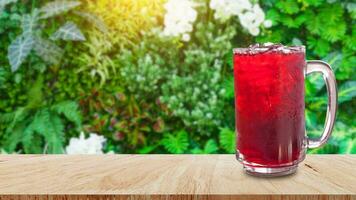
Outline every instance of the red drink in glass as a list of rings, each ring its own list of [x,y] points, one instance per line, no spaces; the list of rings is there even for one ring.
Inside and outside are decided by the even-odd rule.
[[[281,45],[266,44],[264,45],[255,45],[248,48],[240,48],[234,49],[234,64],[235,98],[237,141],[237,157],[242,163],[245,170],[249,173],[257,175],[276,176],[289,174],[296,171],[298,163],[304,159],[307,146],[313,148],[323,145],[331,134],[336,114],[337,96],[335,79],[330,67],[327,63],[320,61],[311,61],[307,63],[305,60],[305,46],[296,46],[288,47]],[[320,139],[316,140],[307,138],[305,133],[304,100],[304,84],[305,74],[316,72],[322,73],[326,81],[329,98],[327,117],[325,129]]]
[[[264,50],[256,50],[235,52],[234,57],[234,63],[236,119],[236,127],[238,131],[237,142],[237,146],[238,152],[246,164],[267,166],[271,168],[276,167],[292,165],[302,157],[305,147],[304,90],[304,68],[306,64],[304,54],[304,50],[300,49],[277,50],[278,46],[271,45]]]

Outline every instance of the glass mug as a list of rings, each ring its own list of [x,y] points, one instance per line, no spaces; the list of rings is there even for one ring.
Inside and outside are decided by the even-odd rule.
[[[334,75],[329,65],[322,61],[305,61],[305,46],[291,46],[289,47],[277,44],[265,44],[263,45],[254,45],[247,48],[237,48],[233,50],[234,56],[234,71],[235,101],[237,140],[237,150],[236,157],[243,165],[245,171],[249,174],[263,176],[280,176],[294,173],[297,169],[298,163],[304,160],[307,148],[316,148],[322,146],[328,139],[333,129],[337,107],[337,89]],[[304,112],[305,106],[304,100],[305,88],[304,80],[306,75],[314,72],[321,73],[325,81],[328,94],[328,104],[324,131],[319,139],[311,139],[306,136],[305,125],[305,116]]]

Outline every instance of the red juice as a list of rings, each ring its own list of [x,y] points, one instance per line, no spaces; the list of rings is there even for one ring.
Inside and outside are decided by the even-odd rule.
[[[249,48],[234,50],[235,104],[236,108],[237,150],[238,157],[243,161],[245,165],[269,167],[273,167],[290,166],[303,159],[306,139],[305,135],[304,102],[304,83],[305,55],[304,48],[290,47],[288,48],[280,45],[260,46],[256,45]]]

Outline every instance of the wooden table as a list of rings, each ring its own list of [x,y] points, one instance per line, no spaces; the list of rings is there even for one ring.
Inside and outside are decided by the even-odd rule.
[[[76,156],[60,155],[0,155],[0,189],[1,199],[148,199],[256,199],[260,200],[324,199],[356,199],[356,155],[308,155],[305,161],[301,163],[296,174],[290,176],[278,178],[258,178],[249,176],[242,171],[242,166],[235,160],[234,155],[98,155],[88,156],[80,155]]]

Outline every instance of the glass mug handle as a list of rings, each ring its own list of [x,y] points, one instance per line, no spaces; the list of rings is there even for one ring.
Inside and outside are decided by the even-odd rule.
[[[307,76],[308,75],[315,72],[323,75],[323,78],[326,84],[327,91],[328,97],[328,101],[326,117],[324,128],[323,132],[320,138],[316,139],[312,139],[308,138],[307,141],[307,148],[315,148],[320,147],[326,143],[332,132],[335,121],[337,109],[337,100],[338,98],[336,80],[333,72],[329,64],[323,61],[311,60],[312,61],[307,61],[305,72]]]

